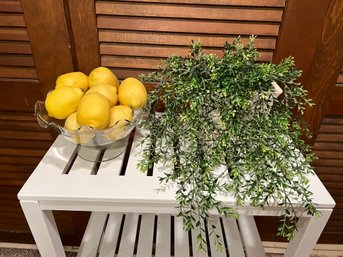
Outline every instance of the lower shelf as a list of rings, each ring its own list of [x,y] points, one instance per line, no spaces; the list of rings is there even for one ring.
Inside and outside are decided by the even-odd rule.
[[[142,257],[168,257],[172,256],[179,257],[205,257],[209,256],[218,257],[241,257],[245,256],[252,257],[266,257],[254,220],[252,216],[241,216],[238,220],[216,216],[212,216],[211,223],[216,226],[217,230],[223,242],[223,247],[222,251],[217,251],[214,241],[215,237],[213,233],[207,233],[207,237],[208,247],[207,251],[198,250],[196,239],[197,234],[196,231],[184,231],[181,218],[168,214],[161,214],[113,213],[106,213],[94,212],[91,216],[79,250],[78,257],[131,257],[135,256]]]

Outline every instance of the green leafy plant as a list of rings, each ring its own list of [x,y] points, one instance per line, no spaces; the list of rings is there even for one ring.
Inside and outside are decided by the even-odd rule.
[[[221,249],[222,243],[214,226],[208,226],[211,221],[208,211],[216,210],[220,215],[238,217],[234,207],[229,207],[217,199],[218,194],[229,194],[233,196],[237,206],[248,204],[257,207],[265,207],[273,203],[283,207],[278,234],[291,240],[298,227],[298,207],[303,207],[311,216],[318,213],[313,204],[308,186],[307,174],[313,173],[310,164],[314,155],[301,138],[303,134],[310,135],[308,130],[300,118],[307,106],[311,106],[311,102],[306,97],[308,92],[296,80],[302,73],[296,69],[293,58],[284,59],[279,65],[257,62],[259,54],[254,45],[254,36],[249,41],[245,46],[238,37],[232,44],[225,43],[222,57],[211,54],[204,54],[200,42],[191,42],[189,56],[172,56],[165,61],[158,71],[141,77],[145,82],[152,82],[156,84],[155,89],[150,92],[148,103],[144,110],[145,114],[142,124],[143,128],[149,131],[144,139],[143,159],[139,162],[139,168],[145,172],[156,163],[172,165],[172,169],[165,172],[159,181],[177,183],[176,197],[179,207],[179,214],[183,219],[185,229],[198,229],[199,248],[206,249],[206,229],[210,227],[210,233],[216,233],[217,247]],[[272,82],[276,82],[283,90],[283,95],[276,97]],[[159,114],[156,110],[157,102],[163,102],[165,110]],[[301,206],[293,206],[292,198],[300,198]]]

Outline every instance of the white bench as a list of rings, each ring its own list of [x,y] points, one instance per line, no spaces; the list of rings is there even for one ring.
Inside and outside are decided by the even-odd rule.
[[[86,161],[79,157],[77,152],[80,148],[59,136],[20,191],[18,197],[28,223],[42,257],[64,257],[65,254],[52,212],[54,210],[79,211],[88,211],[92,212],[91,216],[78,253],[78,257],[114,257],[131,257],[135,255],[141,257],[164,257],[175,256],[186,257],[190,256],[203,257],[207,256],[224,257],[241,257],[245,256],[254,257],[266,256],[253,217],[257,215],[277,216],[281,214],[281,209],[273,206],[262,209],[246,206],[238,208],[240,216],[238,220],[212,215],[213,219],[217,224],[223,236],[224,244],[224,251],[216,252],[212,235],[208,235],[209,245],[208,252],[198,251],[195,240],[195,231],[185,232],[182,227],[182,220],[174,215],[178,212],[174,187],[161,189],[158,178],[164,167],[155,167],[151,177],[137,170],[136,165],[140,158],[137,143],[141,137],[140,131],[136,130],[132,145],[128,144],[126,152],[114,160],[99,163]],[[310,177],[310,188],[313,193],[314,202],[322,214],[320,218],[303,215],[300,220],[301,226],[294,239],[289,244],[284,257],[304,257],[309,256],[324,228],[335,205],[334,201],[316,175]],[[234,206],[234,200],[230,197],[221,197],[225,203]]]

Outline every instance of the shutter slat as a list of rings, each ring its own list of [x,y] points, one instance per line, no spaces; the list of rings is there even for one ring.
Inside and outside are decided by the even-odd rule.
[[[109,30],[99,29],[99,38],[100,42],[126,43],[135,44],[165,45],[180,46],[188,46],[192,40],[200,40],[204,47],[208,46],[213,47],[222,47],[227,42],[231,42],[237,37],[229,36],[224,36],[212,35],[210,36],[198,34],[178,34],[168,33],[154,32],[153,34],[148,32],[130,31],[123,31]],[[258,37],[255,41],[255,46],[260,49],[275,49],[276,39],[270,38],[264,38]],[[248,42],[248,37],[242,37],[242,42],[244,43]]]
[[[0,26],[5,27],[25,27],[25,23],[24,18],[22,14],[8,14],[0,13]]]
[[[214,7],[203,6],[183,5],[174,5],[141,3],[119,2],[97,2],[96,9],[97,14],[106,15],[111,15],[115,14],[119,16],[153,17],[166,17],[175,18],[198,19],[200,16],[202,19],[219,20],[229,20],[252,21],[262,21],[281,22],[283,9],[267,9],[245,8],[237,8],[224,6]]]
[[[0,28],[0,40],[4,40],[23,41],[27,41],[29,40],[28,35],[26,28]]]
[[[21,6],[20,1],[16,1],[0,0],[0,12],[9,12],[18,13],[22,13],[22,9]]]
[[[0,42],[0,53],[9,54],[7,53],[20,54],[32,54],[31,48],[29,42]]]
[[[0,67],[0,78],[13,78],[32,79],[38,79],[38,77],[35,68],[11,67]]]
[[[9,66],[22,66],[33,67],[35,66],[34,63],[33,59],[31,55],[0,55],[0,65]]]
[[[131,2],[147,2],[152,3],[150,2],[159,3],[180,3],[184,4],[201,5],[223,5],[244,6],[252,6],[273,7],[284,7],[285,5],[285,0],[233,0],[131,0]]]
[[[194,20],[188,20],[143,18],[130,17],[130,18],[125,17],[105,16],[98,16],[97,20],[99,29],[113,29],[130,30],[149,31],[168,32],[191,33],[218,34],[226,34],[249,35],[255,34],[255,35],[278,36],[279,26],[278,24],[231,22],[210,21]]]

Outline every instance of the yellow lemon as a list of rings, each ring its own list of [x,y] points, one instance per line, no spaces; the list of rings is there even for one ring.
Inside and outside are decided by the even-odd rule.
[[[124,137],[126,134],[127,127],[125,125],[127,124],[117,124],[116,126],[112,128],[108,134],[106,136],[107,139],[111,141],[118,140]]]
[[[132,121],[133,117],[133,111],[130,107],[122,105],[118,105],[111,108],[111,114],[110,127],[114,126],[110,131],[107,136],[109,140],[118,140],[122,138],[126,135],[125,133],[128,127],[127,128],[128,121]]]
[[[111,108],[109,102],[106,97],[98,93],[92,93],[86,95],[81,99],[77,108],[77,121],[80,126],[90,126],[96,129],[104,129],[109,125],[111,113]]]
[[[89,87],[91,88],[97,85],[102,84],[108,84],[116,87],[117,90],[119,86],[119,82],[117,78],[113,72],[109,69],[106,67],[97,67],[99,68],[95,68],[90,74],[88,78],[89,80]]]
[[[77,121],[76,116],[76,112],[75,112],[71,114],[70,114],[65,121],[64,128],[65,128],[69,130],[73,130],[74,131],[79,129],[80,127],[80,126]]]
[[[106,84],[100,84],[96,86],[89,89],[86,93],[86,95],[92,93],[96,92],[104,96],[108,99],[109,102],[111,107],[117,104],[118,101],[117,90],[116,88],[110,85]]]
[[[84,93],[88,88],[89,83],[88,80],[88,76],[81,72],[71,72],[59,76],[56,81],[56,87],[54,88],[60,88],[58,87],[66,86],[75,87],[83,89]]]
[[[133,109],[135,110],[140,109],[146,104],[147,100],[147,92],[145,87],[138,79],[129,77],[124,80],[120,85],[118,91],[118,95],[120,104],[129,106]]]
[[[133,111],[129,106],[119,105],[118,105],[111,108],[111,117],[109,125],[110,127],[115,125],[118,126],[118,123],[122,123],[124,125],[128,124],[127,123],[127,121],[132,121],[133,117]]]
[[[69,115],[65,121],[64,129],[75,131],[74,133],[73,132],[69,133],[68,132],[64,134],[67,138],[73,141],[74,143],[79,144],[86,144],[92,140],[95,135],[94,131],[76,131],[77,130],[81,127],[78,123],[77,120],[77,113],[75,112],[70,115]]]
[[[80,88],[68,87],[60,87],[51,91],[47,96],[45,102],[45,107],[47,111],[49,116],[59,119],[65,119],[71,114],[76,111],[79,102],[83,94],[82,90]]]

